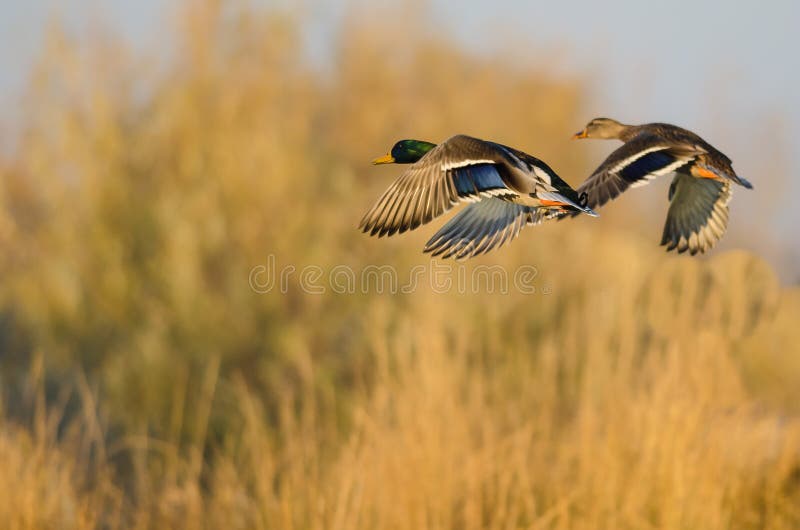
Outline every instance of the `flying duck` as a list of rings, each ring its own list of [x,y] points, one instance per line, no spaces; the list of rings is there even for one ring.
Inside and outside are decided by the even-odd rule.
[[[670,204],[661,242],[669,251],[676,249],[680,254],[688,250],[692,255],[710,250],[722,237],[728,225],[728,204],[732,194],[731,182],[752,190],[749,182],[735,173],[730,159],[693,132],[670,124],[658,123],[639,125],[626,125],[609,118],[597,118],[590,121],[583,130],[575,134],[574,138],[618,139],[625,143],[612,153],[576,191],[587,195],[587,207],[597,208],[621,194],[630,187],[642,186],[658,176],[674,174],[668,196]]]
[[[440,216],[462,201],[472,202],[447,223],[427,242],[424,251],[446,258],[466,259],[489,251],[514,239],[524,226],[572,212],[597,215],[584,205],[584,200],[546,164],[537,158],[510,147],[464,135],[456,135],[439,144],[410,139],[397,142],[388,154],[375,160],[373,164],[411,164],[384,193],[362,219],[359,228],[370,235],[388,236],[414,229]]]

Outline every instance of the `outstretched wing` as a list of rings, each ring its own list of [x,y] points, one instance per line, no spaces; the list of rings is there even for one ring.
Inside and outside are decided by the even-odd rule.
[[[655,136],[643,136],[629,141],[613,152],[577,190],[578,195],[585,193],[588,208],[596,208],[615,198],[629,188],[644,185],[654,178],[676,171],[690,162],[699,155],[706,152],[698,148],[680,147],[662,142]]]
[[[509,163],[506,155],[488,143],[468,136],[457,135],[437,146],[417,162],[413,164],[394,182],[362,219],[360,228],[371,235],[391,235],[414,229],[447,211],[462,200],[474,200],[482,196],[514,194],[509,188],[507,181]]]
[[[666,245],[668,251],[675,249],[680,253],[688,250],[692,255],[709,250],[720,240],[726,231],[728,220],[728,204],[732,194],[730,180],[717,180],[705,178],[697,178],[687,173],[679,172],[672,181],[669,192],[670,205],[662,237],[661,245]]]
[[[543,220],[559,215],[561,212],[517,204],[490,197],[469,205],[434,234],[425,246],[424,251],[443,258],[465,259],[482,254],[513,240],[526,225],[539,223]]]

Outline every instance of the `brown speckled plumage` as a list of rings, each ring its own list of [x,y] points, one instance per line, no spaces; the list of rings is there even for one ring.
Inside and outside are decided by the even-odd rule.
[[[669,194],[670,204],[661,244],[679,252],[702,253],[712,248],[725,232],[728,220],[728,205],[731,195],[731,181],[750,189],[750,182],[736,175],[729,158],[693,132],[670,124],[656,123],[641,125],[625,125],[610,119],[598,118],[590,122],[584,130],[576,134],[576,138],[620,139],[624,144],[609,155],[606,159],[578,189],[578,193],[586,193],[588,207],[598,208],[630,188],[646,184],[650,180],[661,175],[674,174]]]

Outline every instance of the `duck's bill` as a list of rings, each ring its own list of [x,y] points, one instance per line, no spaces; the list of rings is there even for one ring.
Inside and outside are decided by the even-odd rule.
[[[378,158],[377,158],[372,161],[372,164],[376,165],[394,163],[395,160],[390,153],[383,156]]]
[[[567,211],[578,211],[594,217],[599,216],[592,209],[577,203],[557,192],[542,192],[538,194],[541,205],[547,207],[560,207]]]
[[[572,138],[575,139],[580,139],[585,138],[587,137],[587,133],[585,129],[574,134]]]

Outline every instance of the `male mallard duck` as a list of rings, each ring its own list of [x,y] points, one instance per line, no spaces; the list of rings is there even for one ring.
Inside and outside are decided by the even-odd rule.
[[[642,186],[657,176],[675,173],[669,192],[670,205],[660,245],[667,245],[667,251],[675,249],[680,253],[689,250],[692,255],[711,249],[724,234],[728,221],[728,203],[731,197],[731,181],[752,190],[752,184],[735,174],[729,158],[694,133],[674,125],[659,123],[640,125],[626,125],[607,118],[595,118],[573,138],[619,139],[625,144],[613,152],[576,191],[587,194],[587,207],[596,208],[615,198],[630,187]]]
[[[584,206],[579,195],[548,166],[539,159],[507,146],[462,135],[455,135],[439,145],[417,140],[403,140],[396,143],[389,154],[375,160],[374,164],[397,163],[411,165],[387,190],[361,220],[360,228],[371,235],[388,236],[414,229],[443,214],[461,201],[473,202],[442,227],[426,244],[424,251],[445,257],[466,258],[486,252],[515,238],[523,227],[569,212],[596,214]]]

